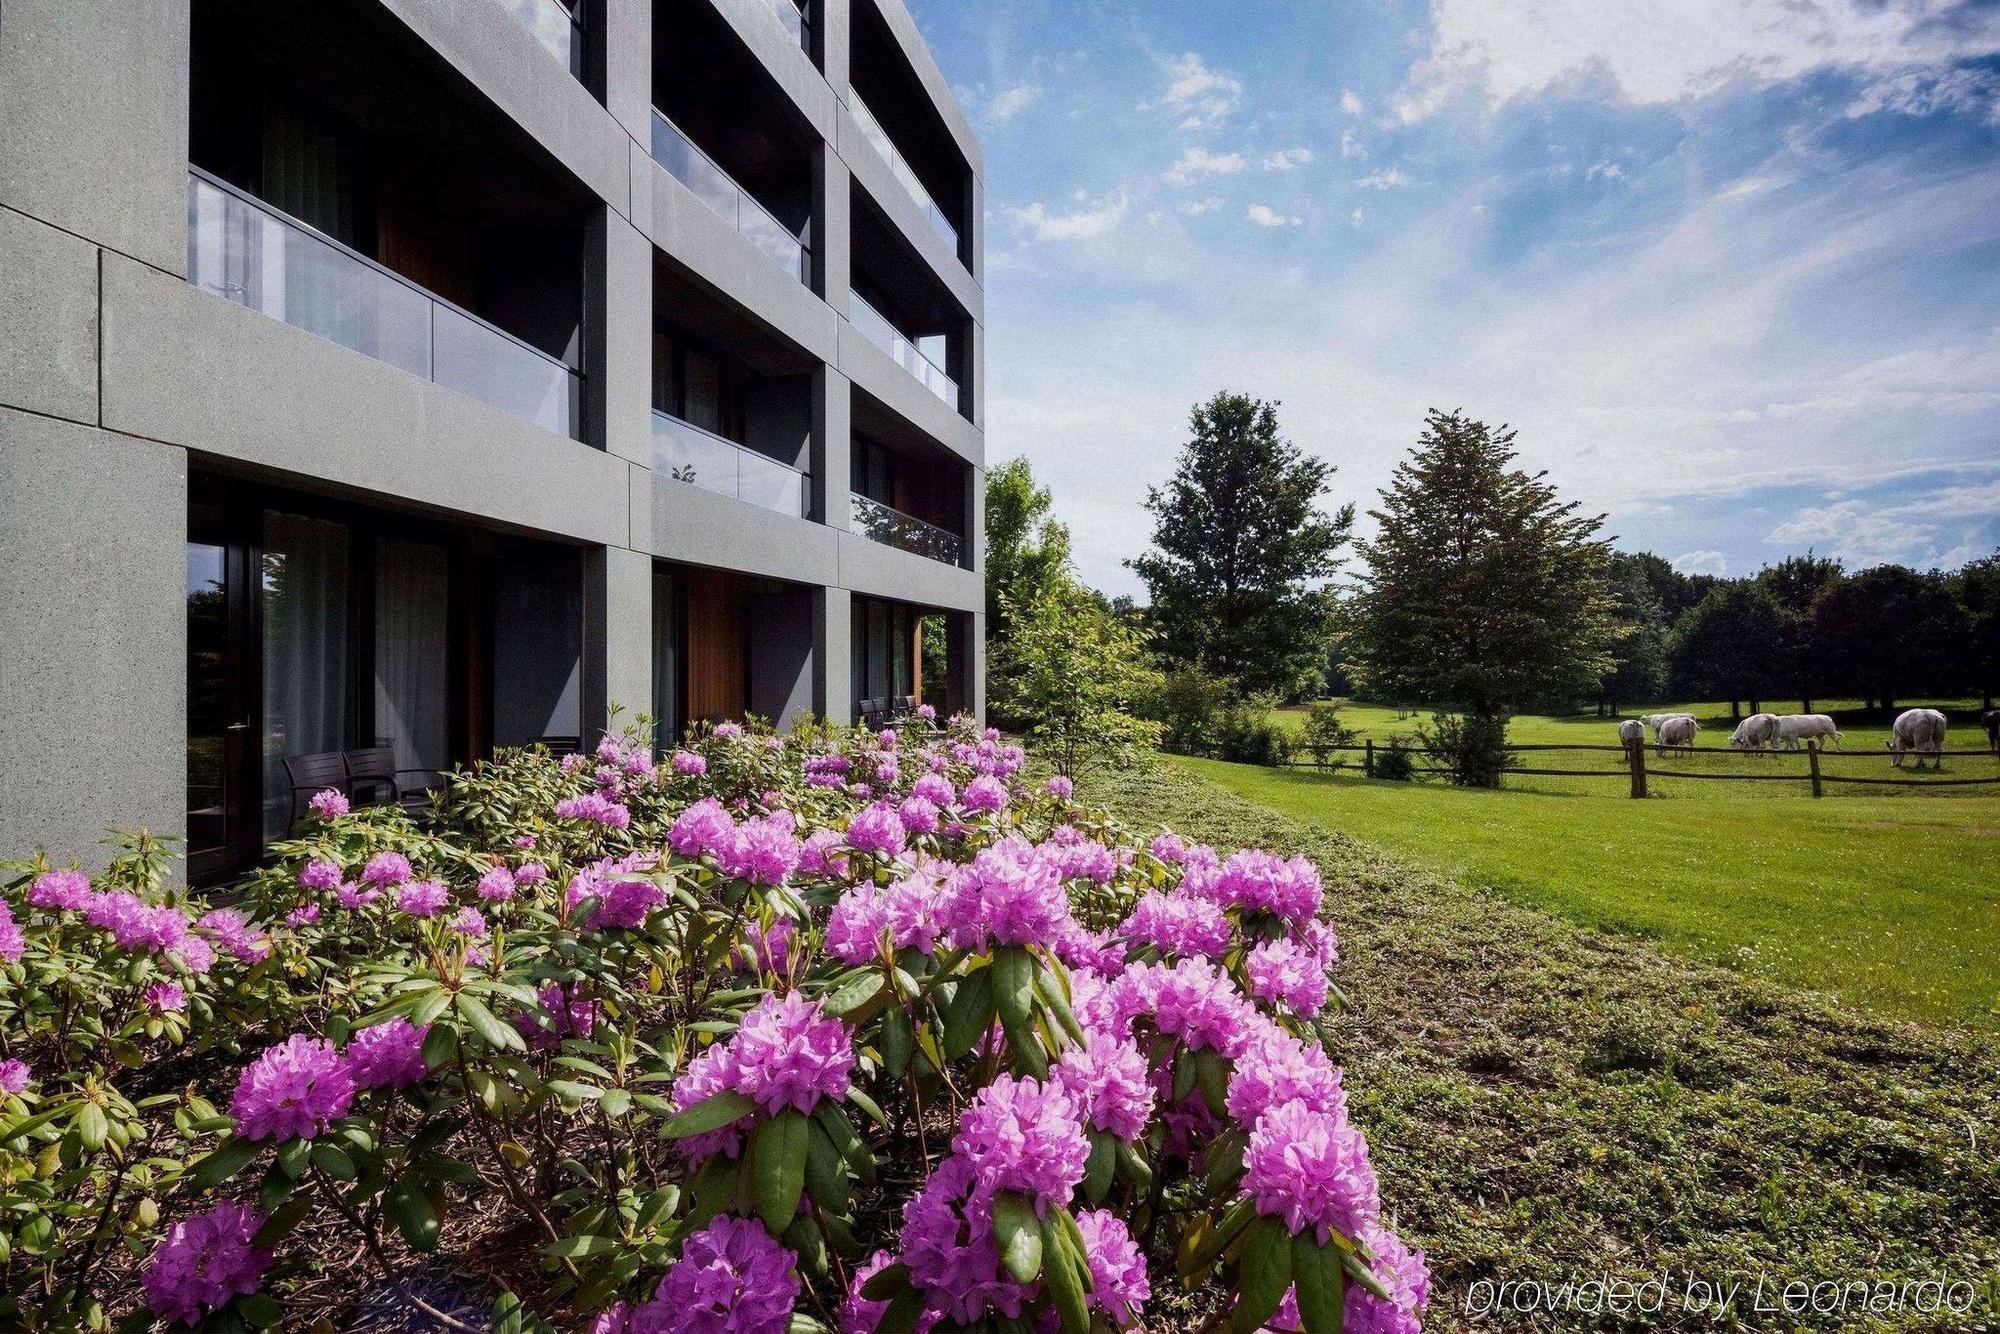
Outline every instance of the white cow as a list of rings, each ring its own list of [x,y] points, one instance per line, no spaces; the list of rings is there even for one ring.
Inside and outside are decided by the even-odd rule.
[[[1830,739],[1837,747],[1843,738],[1830,716],[1822,714],[1781,715],[1777,720],[1777,740],[1788,750],[1798,751],[1802,742],[1811,739]]]
[[[1677,712],[1642,715],[1638,719],[1645,727],[1653,730],[1656,734],[1663,723],[1670,719],[1681,718],[1693,719],[1692,713]]]
[[[1628,749],[1636,745],[1643,745],[1645,740],[1645,727],[1642,719],[1628,719],[1619,723],[1618,728],[1619,741]]]
[[[1657,746],[1660,754],[1664,754],[1668,748],[1691,752],[1694,746],[1699,725],[1693,717],[1682,715],[1663,719],[1657,730]]]
[[[1903,712],[1894,721],[1891,738],[1887,744],[1894,766],[1900,768],[1905,754],[1916,754],[1916,769],[1923,769],[1923,755],[1931,755],[1934,768],[1941,768],[1941,753],[1944,747],[1948,721],[1942,712],[1928,708],[1915,708]]]
[[[1730,745],[1739,749],[1766,749],[1775,743],[1778,731],[1778,716],[1772,713],[1760,712],[1744,718],[1739,722],[1731,736]]]

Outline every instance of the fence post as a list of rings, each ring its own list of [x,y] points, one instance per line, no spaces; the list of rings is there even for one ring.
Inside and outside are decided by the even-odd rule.
[[[1642,799],[1648,796],[1645,760],[1645,745],[1641,742],[1629,745],[1628,750],[1631,775],[1631,798]]]
[[[1365,753],[1364,758],[1365,776],[1371,779],[1375,776],[1374,769],[1374,745],[1372,739],[1366,739],[1365,744]]]
[[[1823,796],[1818,746],[1816,740],[1808,739],[1807,748],[1812,796],[1816,799]]]

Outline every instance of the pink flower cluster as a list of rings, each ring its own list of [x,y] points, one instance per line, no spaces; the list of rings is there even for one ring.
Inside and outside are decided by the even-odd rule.
[[[625,805],[596,791],[558,801],[554,812],[559,818],[585,820],[615,830],[623,830],[629,827],[631,819],[630,809]]]
[[[1057,866],[1017,833],[977,854],[952,874],[939,909],[939,919],[953,948],[986,951],[997,945],[1032,944],[1051,945],[1076,928]]]
[[[848,1027],[823,1012],[819,1004],[792,992],[782,997],[770,993],[744,1017],[736,1033],[696,1058],[674,1087],[673,1106],[678,1113],[722,1091],[735,1091],[756,1102],[761,1113],[768,1116],[788,1108],[809,1113],[824,1099],[845,1098],[856,1057]],[[740,1128],[727,1128],[683,1141],[683,1152],[696,1159],[721,1151],[733,1156],[740,1148]]]
[[[792,1252],[772,1238],[758,1221],[721,1215],[685,1240],[681,1254],[656,1288],[654,1299],[634,1306],[621,1302],[589,1325],[587,1334],[783,1334],[789,1327],[801,1286]]]
[[[273,1260],[273,1250],[254,1244],[254,1237],[267,1217],[243,1202],[225,1201],[173,1225],[142,1269],[141,1281],[149,1308],[160,1318],[191,1326],[199,1323],[205,1313],[218,1309],[234,1298],[254,1293]]]

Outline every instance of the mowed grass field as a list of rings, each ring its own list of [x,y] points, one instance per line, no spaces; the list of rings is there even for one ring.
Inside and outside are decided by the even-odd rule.
[[[1173,763],[1292,818],[1349,835],[1393,854],[1590,926],[1644,935],[1671,950],[1729,964],[1781,982],[1821,989],[1888,1015],[2000,1030],[2000,786],[1938,789],[1828,788],[1839,795],[1814,801],[1800,783],[1654,781],[1655,800],[1633,801],[1623,780],[1509,778],[1501,791],[1455,789],[1439,782],[1367,781],[1356,771],[1279,770],[1176,757]],[[1511,732],[1515,741],[1600,741],[1614,729],[1607,721],[1521,718]],[[1855,772],[1892,774],[1881,746],[1886,727],[1844,726]],[[1386,709],[1351,707],[1348,722],[1380,741],[1415,724]],[[1797,756],[1699,756],[1660,765],[1797,766]],[[2000,772],[1990,756],[1948,759],[1946,777]],[[1557,755],[1548,767],[1596,767],[1617,768],[1619,756]],[[1954,739],[1969,749],[1972,729],[1954,727]]]

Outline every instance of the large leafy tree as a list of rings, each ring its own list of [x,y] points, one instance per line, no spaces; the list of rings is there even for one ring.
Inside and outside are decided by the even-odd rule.
[[[1021,457],[988,472],[985,497],[987,639],[994,645],[1007,640],[1013,611],[1065,579],[1071,550],[1068,527],[1051,517],[1052,499],[1049,489],[1036,483],[1027,460]]]
[[[1652,558],[1614,551],[1608,573],[1616,594],[1615,619],[1627,632],[1614,651],[1614,667],[1602,680],[1601,696],[1615,711],[1621,704],[1658,699],[1667,686],[1668,671],[1669,620],[1644,561]]]
[[[1952,577],[1936,572],[1922,574],[1903,566],[1883,565],[1864,570],[1827,589],[1814,605],[1814,639],[1832,681],[1887,710],[1910,691],[1947,692],[1958,688],[1965,676],[1971,624]]]
[[[1761,570],[1756,578],[1774,597],[1783,641],[1782,653],[1772,672],[1786,691],[1799,697],[1805,711],[1812,712],[1811,697],[1825,681],[1813,615],[1818,599],[1846,577],[1839,559],[1820,557],[1809,550],[1803,555],[1791,556]]]
[[[1375,696],[1461,709],[1480,718],[1495,718],[1525,701],[1590,693],[1614,666],[1613,650],[1620,637],[1607,540],[1598,536],[1604,517],[1581,514],[1544,477],[1515,468],[1515,433],[1459,414],[1432,411],[1414,454],[1398,467],[1378,509],[1370,511],[1379,533],[1358,547],[1368,563],[1352,605],[1350,648],[1359,683]]]
[[[1152,602],[1147,616],[1155,650],[1167,664],[1208,672],[1244,692],[1294,692],[1317,684],[1323,668],[1332,610],[1323,585],[1335,573],[1354,521],[1352,505],[1329,514],[1321,504],[1335,467],[1300,450],[1280,434],[1275,404],[1226,391],[1195,407],[1174,475],[1164,486],[1149,489],[1146,506],[1155,519],[1152,550],[1128,563],[1147,584]]]
[[[1956,575],[1957,594],[1969,620],[1969,648],[1966,665],[1970,685],[1980,693],[1983,707],[1993,707],[1996,684],[2000,684],[2000,550],[1993,555],[1969,563]]]
[[[1787,641],[1781,606],[1766,585],[1753,579],[1720,583],[1676,622],[1672,646],[1673,678],[1678,691],[1696,699],[1728,699],[1733,717],[1740,716],[1742,701],[1749,701],[1754,712],[1761,700],[1787,687],[1786,663]]]

